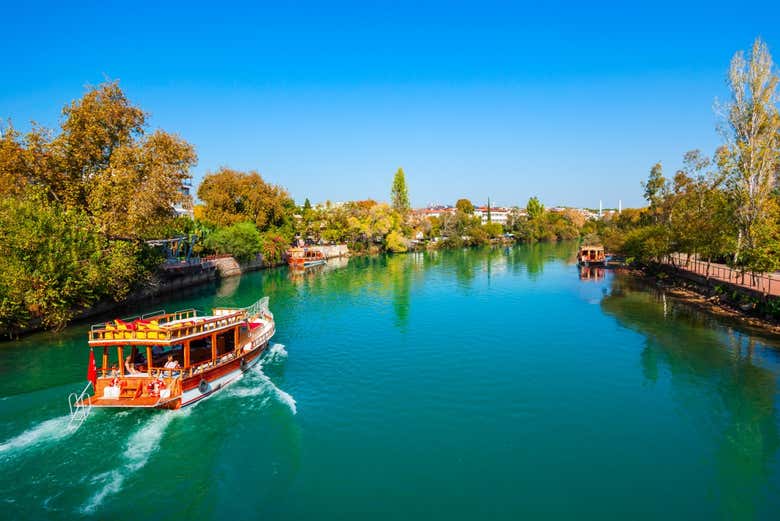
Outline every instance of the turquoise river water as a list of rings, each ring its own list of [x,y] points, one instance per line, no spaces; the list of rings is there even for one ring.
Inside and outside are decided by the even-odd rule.
[[[0,346],[0,519],[224,519],[453,520],[498,519],[780,519],[780,424],[778,410],[780,355],[778,339],[759,337],[696,311],[624,275],[608,273],[602,278],[582,280],[574,262],[575,244],[561,244],[425,253],[338,261],[296,279],[285,268],[253,273],[122,313],[249,304],[267,294],[277,321],[276,343],[257,368],[211,398],[183,411],[95,411],[77,432],[68,431],[67,394],[83,386],[87,367],[86,324],[75,325],[60,333],[40,333]]]

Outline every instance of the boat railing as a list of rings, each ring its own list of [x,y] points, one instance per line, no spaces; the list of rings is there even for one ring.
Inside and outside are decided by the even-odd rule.
[[[166,316],[166,320],[148,324],[135,322],[131,323],[120,322],[115,325],[105,323],[93,325],[89,333],[89,341],[126,340],[156,340],[169,341],[207,332],[241,322],[246,316],[246,311],[233,309],[231,313],[204,319],[197,318],[197,310],[192,309],[174,313]]]
[[[71,392],[68,398],[70,414],[70,419],[68,428],[77,428],[84,422],[91,412],[92,408],[91,396],[87,394],[93,383],[88,381],[81,393]]]
[[[242,308],[245,310],[247,317],[252,317],[260,315],[265,315],[270,313],[269,308],[269,297],[265,296],[246,308]]]

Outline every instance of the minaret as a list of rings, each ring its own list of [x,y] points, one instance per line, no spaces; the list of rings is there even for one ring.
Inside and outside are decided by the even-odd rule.
[[[621,214],[622,212],[622,200],[619,200],[618,213]]]
[[[602,202],[600,199],[599,204],[599,213],[598,215],[600,219],[602,216]]]

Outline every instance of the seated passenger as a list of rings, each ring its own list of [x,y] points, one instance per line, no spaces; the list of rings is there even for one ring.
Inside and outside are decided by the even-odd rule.
[[[138,374],[138,371],[136,371],[135,366],[136,365],[132,363],[132,357],[133,356],[129,355],[126,357],[125,364],[125,370],[127,374]]]
[[[179,365],[178,361],[174,360],[173,356],[169,354],[167,361],[164,366],[164,368],[169,369],[178,369]]]

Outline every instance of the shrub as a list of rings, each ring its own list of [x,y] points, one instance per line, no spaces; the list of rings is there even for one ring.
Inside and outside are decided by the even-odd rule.
[[[233,255],[237,259],[243,261],[249,260],[261,251],[262,243],[260,234],[254,224],[250,222],[243,222],[219,229],[207,237],[204,246],[217,253]]]

